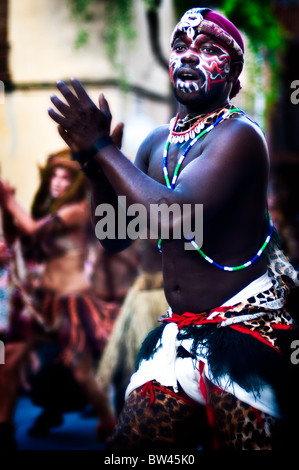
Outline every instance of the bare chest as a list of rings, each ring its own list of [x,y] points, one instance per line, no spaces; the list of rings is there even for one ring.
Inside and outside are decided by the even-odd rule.
[[[148,169],[148,175],[162,184],[165,184],[165,176],[168,176],[170,183],[174,181],[174,175],[179,175],[190,162],[201,156],[204,138],[202,142],[197,142],[194,146],[190,147],[190,142],[167,144],[167,134],[165,139],[158,144],[152,152],[150,157]]]

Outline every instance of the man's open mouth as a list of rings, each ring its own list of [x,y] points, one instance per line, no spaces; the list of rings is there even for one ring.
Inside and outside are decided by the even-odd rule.
[[[191,71],[180,69],[177,74],[176,86],[184,93],[191,93],[199,90],[200,86],[201,85],[197,82],[201,79],[201,76],[194,71]]]

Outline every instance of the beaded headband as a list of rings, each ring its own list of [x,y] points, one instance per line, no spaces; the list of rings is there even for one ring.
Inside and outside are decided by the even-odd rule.
[[[207,8],[194,8],[187,11],[182,17],[180,21],[176,26],[172,34],[171,39],[171,47],[173,46],[173,42],[180,33],[184,33],[192,40],[196,34],[201,33],[205,33],[209,35],[213,36],[222,42],[228,45],[237,55],[239,60],[243,62],[243,51],[235,39],[226,31],[222,27],[215,23],[211,21],[204,19],[201,13],[213,11]]]

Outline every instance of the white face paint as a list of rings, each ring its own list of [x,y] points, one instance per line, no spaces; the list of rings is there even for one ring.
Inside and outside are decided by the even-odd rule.
[[[230,64],[231,60],[230,55],[226,49],[218,42],[215,39],[203,34],[198,35],[195,39],[191,39],[187,35],[183,34],[174,41],[173,49],[170,57],[169,66],[170,76],[173,86],[185,93],[192,93],[202,89],[206,92],[209,92],[212,86],[217,83],[225,81],[230,73]]]
[[[201,9],[193,8],[195,9],[188,10],[183,16],[180,21],[175,28],[172,34],[171,40],[171,44],[172,44],[174,36],[179,32],[177,31],[185,31],[185,32],[190,39],[193,39],[196,34],[196,29],[204,19],[201,13]]]

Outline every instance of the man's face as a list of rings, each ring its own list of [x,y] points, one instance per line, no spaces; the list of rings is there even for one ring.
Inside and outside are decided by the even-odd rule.
[[[203,34],[199,34],[193,39],[182,33],[174,41],[170,57],[169,66],[170,76],[177,99],[185,105],[194,101],[211,101],[223,91],[223,84],[227,81],[231,68],[231,58],[229,53],[225,47],[213,37]]]

